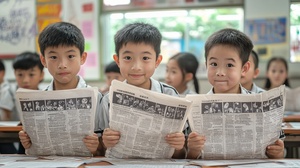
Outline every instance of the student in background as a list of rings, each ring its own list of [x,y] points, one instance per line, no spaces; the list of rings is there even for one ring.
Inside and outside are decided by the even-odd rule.
[[[265,88],[267,90],[269,90],[278,87],[284,84],[285,86],[290,87],[289,81],[288,78],[288,65],[285,59],[280,57],[273,57],[268,61],[267,66],[266,79]]]
[[[182,53],[178,53],[170,58],[166,66],[166,72],[165,79],[166,83],[172,86],[178,91],[180,95],[184,96],[187,94],[198,94],[199,92],[199,87],[198,80],[196,75],[199,64],[198,61],[194,55],[190,53],[184,52],[180,52]],[[195,92],[193,91],[188,88],[188,83],[192,80],[193,80],[194,88],[195,88]]]
[[[208,79],[213,87],[207,94],[250,94],[247,90],[240,85],[240,80],[242,76],[246,74],[250,67],[249,58],[250,53],[253,47],[251,40],[243,33],[237,30],[226,28],[228,29],[223,29],[216,32],[209,37],[205,44],[205,56],[207,71]],[[204,146],[205,142],[205,137],[200,135],[195,132],[191,132],[187,140],[188,151],[187,158],[192,159],[196,159],[200,158],[202,154],[201,152]],[[283,158],[284,150],[284,144],[282,140],[278,139],[274,144],[267,146],[266,155],[270,158]]]
[[[151,78],[156,68],[160,64],[162,57],[160,54],[160,47],[162,38],[161,34],[157,28],[151,25],[143,23],[134,23],[127,25],[118,31],[114,37],[115,45],[116,46],[115,51],[116,53],[113,58],[120,68],[120,72],[125,79],[127,83],[135,86],[156,92],[162,93],[175,96],[179,96],[177,92],[173,87],[155,80]],[[96,116],[97,122],[95,127],[100,131],[104,131],[102,136],[103,144],[101,142],[99,148],[103,153],[107,148],[114,147],[118,142],[120,138],[120,131],[109,129],[109,96],[105,95],[102,100],[101,105],[102,110],[99,116]],[[171,147],[175,148],[175,151],[173,155],[174,158],[184,158],[185,154],[185,147],[184,149],[185,138],[183,132],[171,133],[165,138]]]
[[[257,86],[253,81],[259,74],[259,72],[260,72],[258,67],[259,63],[259,58],[257,53],[253,50],[252,50],[250,55],[249,58],[250,66],[249,70],[245,73],[245,75],[241,77],[241,83],[244,88],[253,93],[260,93],[264,91],[266,91],[265,90]]]
[[[111,84],[112,80],[117,79],[115,80],[124,81],[124,79],[121,74],[120,72],[120,68],[118,66],[115,61],[113,61],[105,67],[106,84],[105,86],[99,89],[99,90],[102,94],[106,94],[109,90],[109,88]]]
[[[84,50],[84,38],[80,30],[74,25],[69,23],[63,22],[58,22],[53,24],[49,25],[40,33],[38,41],[40,48],[41,56],[40,54],[40,59],[42,63],[48,70],[53,77],[53,79],[50,84],[45,90],[62,90],[80,88],[84,88],[88,87],[83,78],[77,75],[80,69],[81,65],[85,63],[88,54]],[[99,143],[98,138],[96,134],[88,135],[83,139],[83,141],[90,152],[95,155],[97,154],[97,147]],[[29,137],[27,133],[23,131],[19,131],[19,137],[21,142],[25,149],[31,148],[31,142]],[[102,96],[100,92],[99,94],[99,101]],[[96,112],[99,112],[98,108],[98,104]]]
[[[13,95],[11,88],[11,87],[8,81],[4,79],[5,75],[5,66],[2,60],[0,58],[0,104],[2,104],[8,101],[4,98],[7,98],[7,95]],[[1,141],[0,146],[0,154],[13,154],[17,153],[17,151],[13,143],[2,143]],[[1,108],[0,111],[1,115],[0,116],[0,121],[7,121],[11,119],[11,112],[5,109]]]

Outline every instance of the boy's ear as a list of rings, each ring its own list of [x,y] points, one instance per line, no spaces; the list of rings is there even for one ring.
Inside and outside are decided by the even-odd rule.
[[[87,58],[87,52],[83,52],[81,56],[81,64],[82,66],[85,62]]]
[[[156,69],[158,67],[161,62],[163,58],[162,55],[159,55],[156,60],[155,67]]]
[[[113,58],[114,60],[119,67],[119,57],[115,54],[114,53]]]
[[[242,70],[242,77],[244,75],[249,71],[250,67],[250,62],[248,61],[243,65]]]
[[[253,78],[257,78],[257,77],[259,74],[260,71],[257,67],[254,72],[254,74]]]
[[[40,56],[40,60],[42,64],[46,69],[47,67],[47,63],[46,65],[45,57],[41,54]]]

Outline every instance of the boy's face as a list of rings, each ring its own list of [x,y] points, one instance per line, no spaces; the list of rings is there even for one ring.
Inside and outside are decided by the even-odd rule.
[[[248,85],[252,86],[253,80],[254,79],[258,76],[259,72],[259,71],[258,67],[256,70],[255,68],[254,59],[253,61],[253,57],[250,53],[249,58],[250,67],[249,69],[241,78],[241,82],[242,86],[247,85]]]
[[[44,56],[41,55],[40,57],[42,64],[46,67],[52,76],[53,76],[54,80],[55,89],[58,90],[61,88],[68,89],[74,88],[76,87],[78,82],[78,78],[76,77],[80,69],[80,66],[85,63],[87,55],[85,51],[81,56],[78,48],[74,46],[61,46],[61,45],[57,47],[48,47],[45,49]]]
[[[40,69],[37,64],[36,66],[30,69],[25,70],[23,69],[16,69],[14,72],[16,80],[18,87],[23,88],[29,89],[38,90],[38,87],[41,81],[43,80],[44,76],[44,72],[40,70]]]
[[[217,45],[210,49],[209,54],[208,53],[206,65],[207,69],[208,79],[214,89],[214,93],[240,93],[240,87],[239,87],[241,76],[244,75],[248,71],[249,67],[249,62],[248,62],[243,66],[242,67],[242,62],[236,49],[226,45]]]
[[[122,75],[127,81],[127,83],[132,85],[146,89],[150,89],[151,85],[150,78],[153,74],[155,70],[155,69],[160,63],[162,59],[162,57],[160,54],[156,60],[156,54],[152,46],[144,43],[139,43],[137,44],[130,42],[125,45],[122,46],[119,52],[119,56],[115,55],[114,54],[114,58],[115,62],[119,65],[120,71]]]
[[[106,74],[105,72],[106,80],[106,85],[109,86],[111,85],[112,80],[114,80],[115,79],[120,81],[124,81],[124,79],[120,73],[116,72],[107,72]]]

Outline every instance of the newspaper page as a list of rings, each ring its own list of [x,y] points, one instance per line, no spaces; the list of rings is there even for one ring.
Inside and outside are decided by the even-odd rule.
[[[21,89],[17,90],[16,95],[16,99],[18,110],[20,113],[21,120],[23,125],[23,130],[27,132],[31,140],[32,144],[30,148],[25,152],[29,155],[51,155],[74,156],[93,156],[86,147],[83,141],[85,136],[93,134],[94,129],[95,113],[97,104],[98,94],[97,88],[88,88],[54,91],[44,91]]]
[[[106,157],[119,158],[161,158],[159,159],[167,158],[171,158],[175,150],[169,146],[165,140],[166,135],[170,133],[182,132],[191,106],[191,102],[181,98],[160,93],[155,92],[130,85],[125,83],[126,82],[113,81],[109,94],[110,104],[110,128],[114,130],[120,131],[121,135],[119,142],[115,147],[106,149]]]
[[[265,151],[267,146],[275,142],[280,137],[281,127],[283,116],[286,96],[285,95],[285,86],[283,86],[258,94],[223,94],[201,95],[187,95],[186,99],[193,101],[192,109],[188,119],[192,130],[206,137],[202,158],[207,159],[239,159],[262,158],[266,158]]]

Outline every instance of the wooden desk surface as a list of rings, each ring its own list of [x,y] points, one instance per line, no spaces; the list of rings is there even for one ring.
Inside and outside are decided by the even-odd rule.
[[[18,132],[22,130],[22,126],[0,126],[0,132]]]
[[[285,134],[296,135],[300,135],[300,127],[294,127],[290,124],[292,123],[286,122],[285,124],[285,128],[284,126],[283,129]]]
[[[300,122],[300,114],[297,114],[293,115],[285,116],[283,119],[284,122]]]

